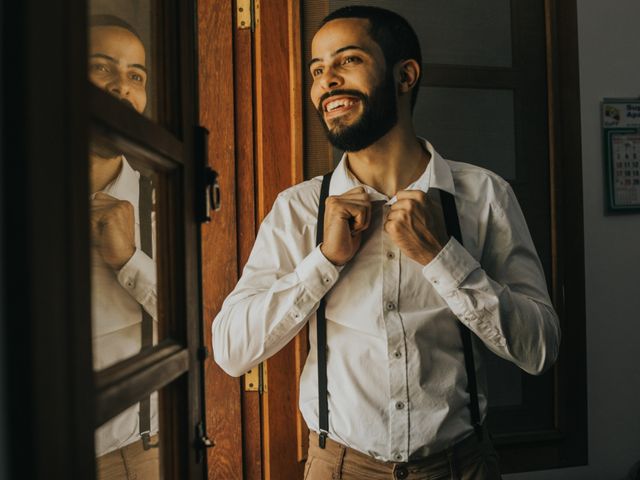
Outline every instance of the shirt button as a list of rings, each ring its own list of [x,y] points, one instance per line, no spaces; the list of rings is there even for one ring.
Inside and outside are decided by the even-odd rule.
[[[402,461],[403,459],[403,458],[402,454],[398,453],[397,453],[394,455],[394,459],[397,461]]]
[[[390,258],[390,260],[395,258],[395,253],[390,251],[386,253],[388,254],[386,255],[389,260]]]
[[[329,284],[331,281],[332,280],[328,277],[323,277],[323,281],[325,284]]]
[[[439,280],[437,278],[433,278],[435,279],[432,279],[432,283],[437,285],[438,283],[439,285]]]
[[[129,279],[126,283],[127,287],[132,288],[136,285],[135,284],[134,281],[130,280]]]
[[[395,310],[396,306],[393,302],[388,302],[386,305],[387,310],[389,310],[390,311]]]
[[[397,403],[396,401],[395,407],[397,410],[401,410],[404,409],[405,405],[402,401],[398,401]]]
[[[401,351],[397,350],[393,354],[395,358],[400,358],[402,355]]]

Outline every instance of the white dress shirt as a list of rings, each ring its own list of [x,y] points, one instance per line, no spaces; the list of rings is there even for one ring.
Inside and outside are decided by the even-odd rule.
[[[472,330],[475,343],[482,341],[492,352],[536,375],[552,364],[557,355],[560,335],[558,321],[548,296],[544,275],[519,205],[508,183],[490,171],[467,164],[444,160],[427,141],[423,144],[432,157],[423,175],[406,190],[419,189],[432,195],[437,188],[454,194],[459,215],[464,247],[452,237],[440,253],[425,267],[405,256],[381,228],[390,206],[396,201],[364,185],[373,202],[372,221],[354,258],[341,269],[329,262],[315,245],[316,228],[321,176],[282,191],[262,224],[243,274],[213,323],[214,360],[228,373],[237,377],[279,351],[309,322],[310,350],[300,381],[300,409],[310,429],[318,431],[318,398],[315,312],[323,295],[327,302],[329,438],[381,460],[401,462],[439,452],[472,433],[463,349],[457,322],[462,322]],[[339,195],[361,184],[349,171],[345,155],[335,170],[330,185],[330,195]],[[484,419],[487,406],[483,362],[476,348],[480,411]]]
[[[123,267],[117,272],[110,268],[96,250],[92,250],[92,330],[94,370],[100,370],[139,353],[141,348],[141,337],[142,307],[153,317],[154,344],[157,336],[157,314],[156,269],[154,260],[140,249],[139,188],[139,173],[130,166],[123,156],[121,172],[102,192],[121,200],[125,200],[132,204],[135,218],[135,253]],[[95,437],[97,457],[122,447],[140,438],[139,431],[139,407],[136,403],[97,429]],[[157,432],[157,393],[152,394],[152,434]]]

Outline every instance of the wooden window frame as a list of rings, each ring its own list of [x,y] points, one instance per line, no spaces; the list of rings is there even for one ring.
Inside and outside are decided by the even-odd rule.
[[[161,11],[172,14],[160,14],[163,24],[178,32],[176,41],[162,37],[176,63],[158,65],[164,70],[171,68],[169,84],[180,89],[159,89],[166,94],[166,108],[159,115],[167,120],[167,129],[137,114],[92,85],[87,80],[87,0],[63,0],[51,4],[28,0],[2,6],[7,17],[2,39],[12,39],[3,56],[16,69],[3,83],[3,123],[11,128],[3,148],[3,158],[20,158],[4,169],[2,196],[11,200],[12,209],[3,208],[3,215],[15,228],[2,251],[7,273],[16,281],[6,285],[6,296],[13,300],[3,307],[3,317],[9,318],[6,349],[12,366],[7,377],[9,418],[9,473],[19,478],[92,478],[95,474],[94,429],[106,419],[164,386],[163,432],[172,432],[163,439],[164,450],[175,455],[164,455],[162,461],[167,478],[203,479],[205,462],[197,446],[196,426],[201,420],[202,393],[199,264],[199,224],[196,219],[195,171],[193,131],[197,112],[194,73],[194,2],[159,1]],[[94,374],[92,366],[91,335],[88,186],[88,157],[90,132],[143,152],[177,169],[177,185],[182,195],[171,207],[181,227],[168,237],[173,252],[169,290],[175,293],[173,324],[167,327],[171,338],[136,356]]]

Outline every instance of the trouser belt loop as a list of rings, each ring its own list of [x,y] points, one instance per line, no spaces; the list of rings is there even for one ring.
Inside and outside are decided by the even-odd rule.
[[[342,471],[344,459],[346,451],[346,447],[340,444],[339,447],[339,452],[337,457],[336,462],[332,476],[332,480],[341,480],[342,476]]]

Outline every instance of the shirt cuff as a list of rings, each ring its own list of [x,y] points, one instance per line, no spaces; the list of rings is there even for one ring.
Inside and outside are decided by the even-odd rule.
[[[326,258],[321,251],[318,245],[296,268],[296,272],[302,283],[308,292],[318,300],[323,297],[333,286],[339,277],[339,273],[343,267],[339,267],[335,265]]]
[[[449,241],[433,260],[423,267],[423,275],[442,296],[458,288],[463,281],[468,277],[470,273],[479,268],[480,264],[476,260],[455,238],[451,237]]]
[[[156,285],[155,281],[156,277],[154,261],[138,248],[132,256],[120,270],[117,275],[118,281],[138,302],[144,305],[150,301],[148,297],[155,292]]]

